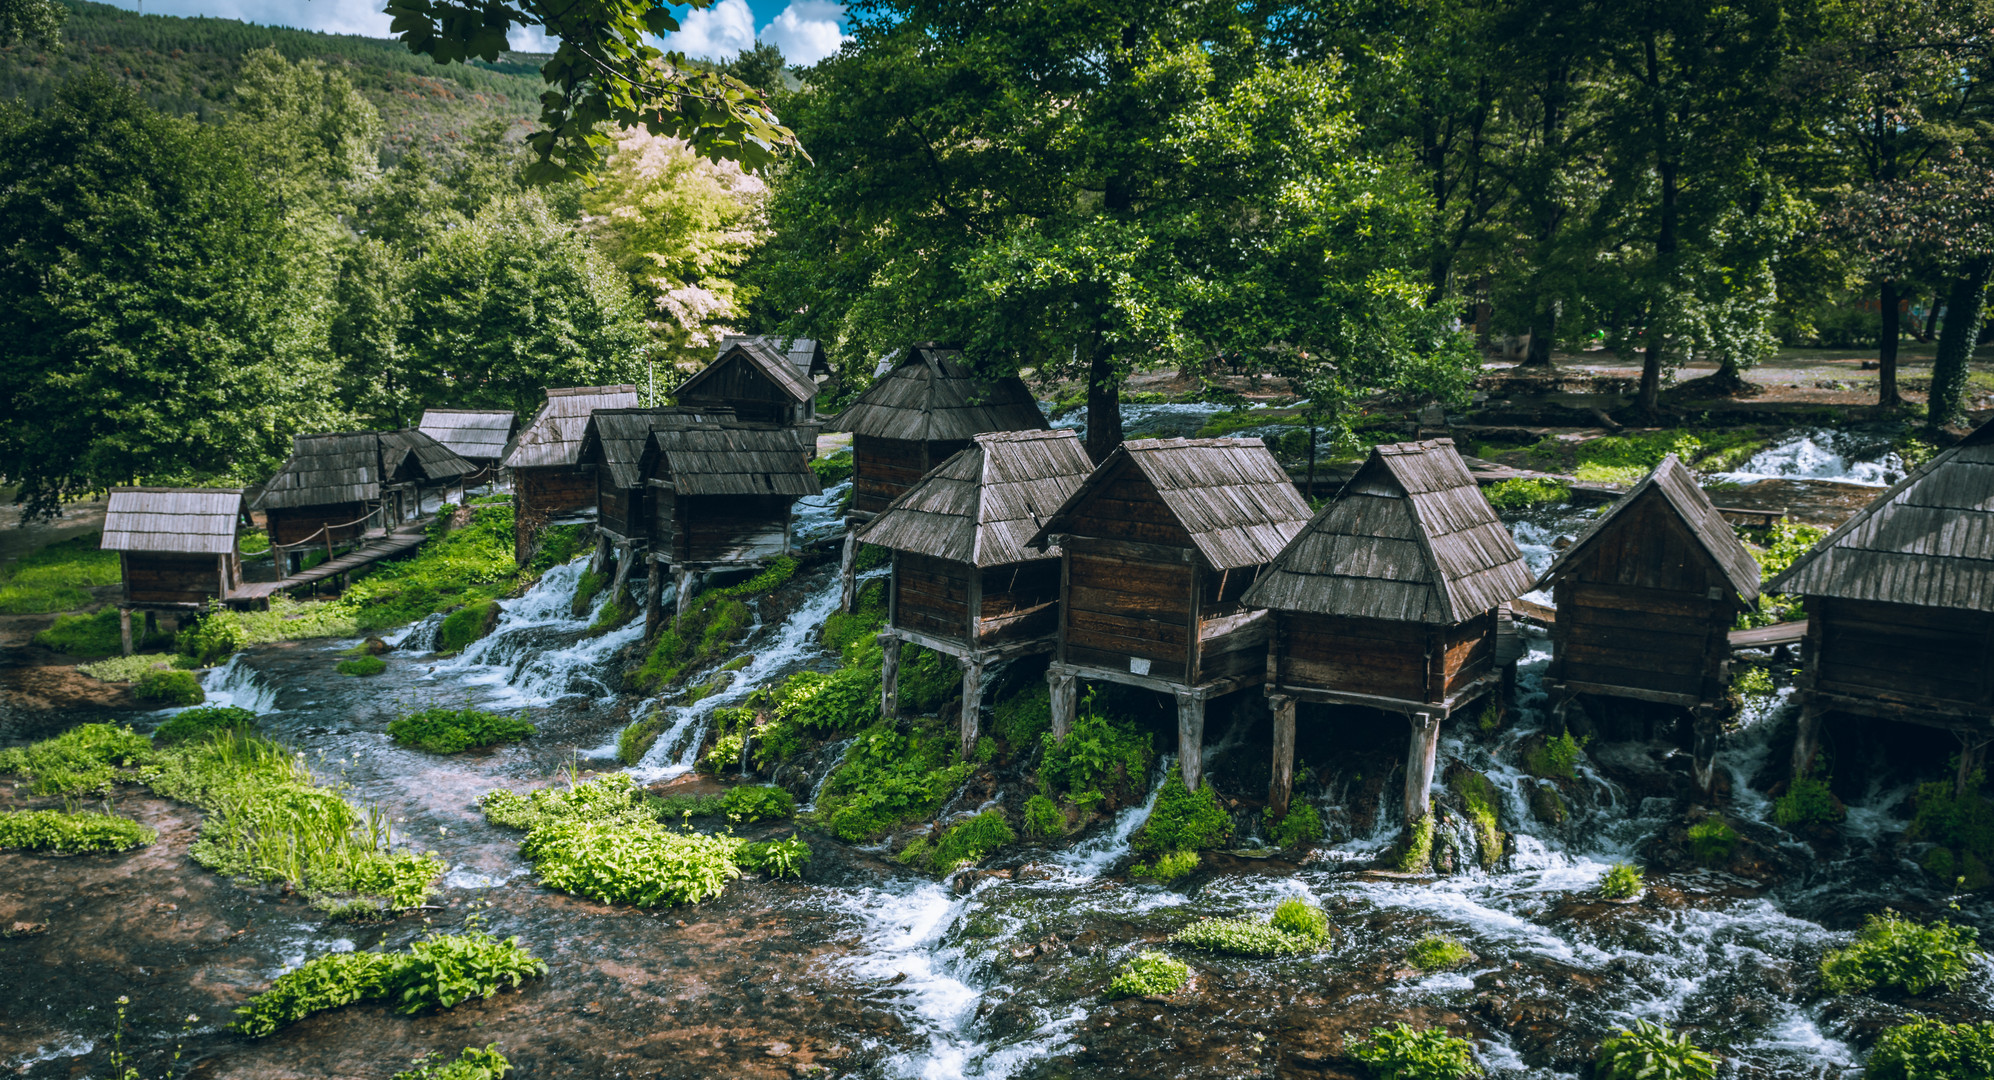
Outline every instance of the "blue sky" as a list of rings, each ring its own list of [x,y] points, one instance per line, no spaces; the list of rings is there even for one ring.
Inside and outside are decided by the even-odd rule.
[[[777,44],[791,63],[811,64],[838,49],[844,22],[844,5],[838,0],[722,0],[706,10],[688,10],[681,16],[682,32],[667,37],[665,45],[692,56],[727,60],[760,37]],[[146,0],[143,9],[152,14],[227,17],[260,24],[386,37],[390,20],[383,14],[384,0]],[[545,40],[524,32],[515,35],[514,48],[545,49]],[[133,6],[130,0],[111,0],[123,6]]]

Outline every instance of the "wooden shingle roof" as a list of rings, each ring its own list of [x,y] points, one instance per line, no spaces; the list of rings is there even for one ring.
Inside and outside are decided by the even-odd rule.
[[[101,542],[103,550],[200,554],[227,554],[237,551],[236,531],[244,494],[241,489],[140,487],[111,490]]]
[[[517,416],[509,410],[480,410],[430,409],[425,411],[418,425],[419,430],[461,457],[474,462],[497,462],[517,428]]]
[[[1029,542],[1035,546],[1048,543],[1051,534],[1071,531],[1065,525],[1095,491],[1128,467],[1140,470],[1213,568],[1222,570],[1261,565],[1274,559],[1310,519],[1309,509],[1286,474],[1258,438],[1166,439],[1127,440],[1096,470]]]
[[[437,440],[414,427],[380,432],[383,466],[386,476],[391,479],[451,480],[470,475],[478,471],[478,467],[449,449]]]
[[[520,468],[573,466],[577,464],[581,438],[590,414],[597,409],[630,409],[641,405],[634,385],[566,388],[549,388],[546,400],[533,419],[507,446],[501,460],[503,467]]]
[[[1772,592],[1974,611],[1994,611],[1994,424],[1989,422],[1906,477],[1825,538],[1766,586]]]
[[[642,465],[645,475],[671,481],[679,495],[769,495],[808,496],[821,494],[821,486],[807,459],[815,438],[808,429],[739,424],[691,424],[654,430]]]
[[[872,437],[924,441],[966,441],[984,432],[1042,430],[1049,427],[1030,390],[1016,375],[987,380],[976,376],[963,360],[961,352],[925,344],[909,349],[906,356],[830,422],[828,429]]]
[[[1757,562],[1715,508],[1688,468],[1671,453],[1654,470],[1584,531],[1569,547],[1559,554],[1536,583],[1537,588],[1549,588],[1567,566],[1571,566],[1611,532],[1612,524],[1624,511],[1648,498],[1662,498],[1675,513],[1698,544],[1714,559],[1741,600],[1751,605],[1759,594],[1760,572]]]
[[[1242,598],[1247,606],[1305,613],[1451,625],[1482,614],[1531,589],[1532,579],[1522,555],[1448,438],[1378,447],[1332,502],[1319,511]]]
[[[693,424],[730,422],[734,415],[731,409],[706,409],[679,406],[662,408],[600,409],[593,413],[585,426],[577,457],[578,461],[608,468],[614,486],[631,489],[644,483],[642,463],[654,431]]]
[[[293,436],[293,453],[276,475],[267,482],[255,505],[261,509],[284,509],[371,501],[380,497],[382,482],[382,450],[379,432],[360,432]]]
[[[1085,481],[1093,467],[1075,431],[992,432],[975,436],[974,444],[938,465],[858,533],[863,542],[982,567],[996,566],[1058,556],[1057,546],[1042,551],[1026,546],[1043,524]]]
[[[817,395],[817,386],[809,377],[798,372],[788,357],[765,339],[756,337],[730,337],[724,341],[713,361],[681,383],[674,392],[674,396],[682,398],[697,392],[730,364],[745,364],[758,373],[793,403],[807,402]]]

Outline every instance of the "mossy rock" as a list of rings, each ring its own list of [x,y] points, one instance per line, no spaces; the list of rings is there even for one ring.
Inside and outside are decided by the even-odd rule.
[[[141,701],[170,707],[199,705],[205,700],[205,693],[194,673],[183,670],[152,670],[144,673],[133,687],[133,696]]]
[[[491,633],[496,627],[503,610],[497,600],[485,600],[463,606],[446,616],[438,629],[436,652],[442,655],[454,655]]]
[[[1568,817],[1568,813],[1565,801],[1554,784],[1547,782],[1540,782],[1529,787],[1528,802],[1533,815],[1541,823],[1552,825],[1562,825]]]

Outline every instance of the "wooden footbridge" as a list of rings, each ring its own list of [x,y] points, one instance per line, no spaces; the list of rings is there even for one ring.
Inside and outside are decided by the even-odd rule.
[[[426,541],[429,519],[420,519],[389,530],[375,528],[362,534],[359,545],[322,563],[271,582],[243,583],[230,591],[226,601],[232,605],[253,605],[265,603],[275,594],[317,584],[411,552]]]

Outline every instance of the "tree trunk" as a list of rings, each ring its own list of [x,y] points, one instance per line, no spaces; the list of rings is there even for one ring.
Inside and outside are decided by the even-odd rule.
[[[1678,246],[1676,234],[1678,164],[1665,155],[1657,163],[1661,181],[1659,226],[1656,241],[1657,269],[1664,287],[1673,284],[1674,259]],[[1639,390],[1638,409],[1645,417],[1653,417],[1658,411],[1666,325],[1660,317],[1663,309],[1662,296],[1657,294],[1650,304],[1646,347]]]
[[[1545,308],[1533,322],[1529,332],[1529,343],[1520,367],[1541,367],[1548,368],[1553,366],[1551,351],[1555,336],[1557,316],[1554,310],[1547,304]]]
[[[1119,396],[1119,380],[1114,370],[1110,349],[1105,342],[1097,342],[1091,361],[1088,379],[1086,448],[1094,464],[1101,464],[1123,441],[1123,427]]]
[[[1944,292],[1935,292],[1932,297],[1928,309],[1923,330],[1918,336],[1921,342],[1932,342],[1937,335],[1939,324],[1939,313],[1945,296]]]
[[[1994,273],[1994,257],[1982,256],[1967,263],[1951,284],[1946,305],[1948,314],[1940,331],[1929,399],[1927,424],[1932,430],[1964,424],[1967,418],[1964,404],[1969,362],[1981,328],[1986,290]]]
[[[1901,328],[1899,308],[1900,296],[1898,284],[1892,280],[1881,283],[1879,292],[1881,323],[1878,359],[1879,375],[1879,407],[1886,409],[1897,409],[1902,403],[1897,384],[1897,368],[1899,337]]]

